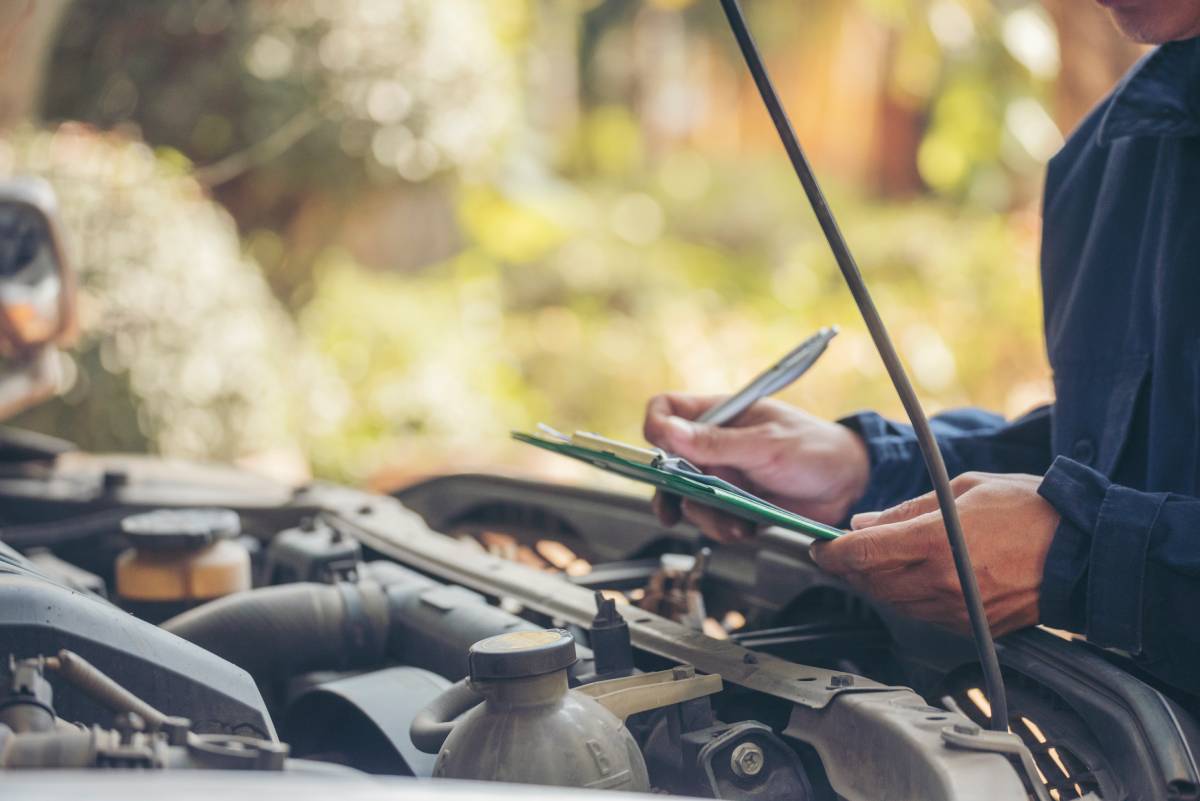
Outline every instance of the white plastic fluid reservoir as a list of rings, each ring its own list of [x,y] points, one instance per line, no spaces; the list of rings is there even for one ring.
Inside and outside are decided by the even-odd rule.
[[[633,791],[650,791],[647,769],[639,747],[622,720],[589,695],[568,689],[568,669],[577,661],[574,640],[566,630],[515,631],[485,639],[471,647],[468,657],[470,684],[485,700],[460,718],[443,744],[434,768],[434,777]]]

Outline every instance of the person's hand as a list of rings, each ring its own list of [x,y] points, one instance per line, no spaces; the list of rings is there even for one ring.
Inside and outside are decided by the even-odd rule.
[[[969,632],[969,622],[937,500],[932,492],[882,512],[859,514],[851,522],[852,532],[834,541],[815,543],[809,553],[820,567],[844,579],[858,590],[910,616],[962,632]],[[996,636],[1039,623],[1038,603],[1045,559],[1061,516],[1036,491],[1042,479],[1034,475],[966,473],[951,481],[968,549],[974,565],[989,623]]]
[[[756,403],[727,426],[719,427],[691,422],[725,397],[666,394],[654,397],[648,404],[643,431],[648,441],[772,503],[821,522],[835,523],[843,519],[865,490],[869,472],[869,459],[862,438],[846,427],[819,419],[784,403],[768,399]],[[739,540],[753,533],[753,524],[685,499],[681,513],[707,535],[721,541]],[[655,496],[655,510],[666,525],[678,523],[680,507],[661,493]]]

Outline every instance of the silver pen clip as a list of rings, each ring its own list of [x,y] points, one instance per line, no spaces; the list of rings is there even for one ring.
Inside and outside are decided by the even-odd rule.
[[[789,386],[810,369],[825,351],[829,343],[838,333],[838,327],[821,328],[818,333],[806,340],[752,380],[746,386],[724,401],[712,407],[697,419],[698,422],[721,426],[734,419],[759,400],[774,394]]]

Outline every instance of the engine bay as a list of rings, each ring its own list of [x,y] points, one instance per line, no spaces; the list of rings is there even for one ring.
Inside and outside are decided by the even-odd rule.
[[[805,536],[769,527],[750,543],[709,545],[693,529],[663,529],[640,498],[489,475],[446,476],[419,482],[390,497],[326,484],[287,488],[234,470],[139,457],[91,456],[28,443],[8,450],[0,484],[0,635],[6,672],[0,696],[0,769],[210,769],[325,776],[369,774],[552,785],[718,798],[817,799],[1197,798],[1196,725],[1187,708],[1138,677],[1116,655],[1036,629],[998,643],[1010,698],[1010,734],[985,730],[989,711],[969,640],[895,616],[825,576],[808,560]]]

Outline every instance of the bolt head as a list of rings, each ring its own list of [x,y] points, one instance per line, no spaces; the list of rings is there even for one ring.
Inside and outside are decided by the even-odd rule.
[[[186,718],[175,716],[167,716],[164,720],[161,730],[167,737],[168,744],[175,746],[181,746],[186,745],[188,735],[191,725],[191,721]]]
[[[734,748],[731,755],[731,768],[735,775],[741,778],[748,778],[758,775],[763,769],[765,761],[764,754],[760,746],[751,742],[743,742]]]

